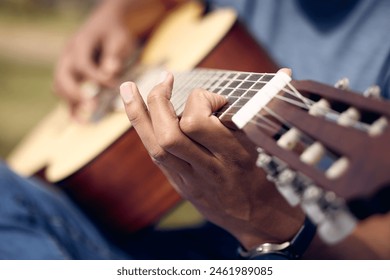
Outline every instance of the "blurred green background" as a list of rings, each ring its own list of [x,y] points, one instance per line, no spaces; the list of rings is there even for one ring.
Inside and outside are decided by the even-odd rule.
[[[10,151],[27,132],[46,114],[53,108],[57,100],[52,91],[52,81],[53,71],[57,58],[67,39],[77,28],[88,13],[94,1],[58,0],[0,0],[0,139],[0,158],[5,158]]]

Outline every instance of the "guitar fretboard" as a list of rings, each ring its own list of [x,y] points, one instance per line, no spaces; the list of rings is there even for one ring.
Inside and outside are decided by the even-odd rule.
[[[187,72],[174,73],[175,81],[171,100],[175,107],[177,115],[180,115],[183,111],[188,96],[194,88],[202,88],[215,93],[228,97],[228,103],[215,114],[221,119],[229,119],[243,106],[268,82],[276,75],[274,74],[264,73],[236,72],[220,70],[198,69],[200,68]]]

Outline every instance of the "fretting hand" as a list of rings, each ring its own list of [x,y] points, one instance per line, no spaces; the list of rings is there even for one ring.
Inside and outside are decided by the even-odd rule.
[[[288,240],[296,233],[303,220],[303,215],[299,209],[291,209],[277,192],[273,186],[266,181],[263,173],[255,164],[256,156],[255,149],[241,132],[228,129],[212,113],[225,104],[227,100],[223,97],[201,89],[194,90],[189,97],[181,118],[177,118],[170,100],[173,83],[173,75],[168,73],[164,81],[156,86],[148,96],[148,108],[144,103],[135,84],[130,82],[121,85],[121,94],[126,106],[126,111],[129,119],[139,135],[154,162],[161,168],[176,189],[183,197],[191,202],[206,218],[231,232],[245,247],[250,248],[264,242],[280,242]]]

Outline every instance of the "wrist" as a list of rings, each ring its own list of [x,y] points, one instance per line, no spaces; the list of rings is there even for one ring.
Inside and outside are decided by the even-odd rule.
[[[305,253],[314,237],[316,233],[316,226],[306,217],[303,224],[298,231],[291,240],[280,243],[262,243],[258,245],[250,250],[248,250],[241,246],[238,249],[238,253],[241,258],[246,259],[265,259],[272,255],[271,258],[296,259],[300,258]]]
[[[256,210],[254,215],[249,221],[250,228],[242,227],[238,228],[237,236],[239,241],[247,250],[251,250],[259,244],[268,242],[275,243],[282,243],[287,240],[291,240],[301,227],[305,219],[305,215],[299,207],[292,208],[279,194],[273,186],[262,190],[267,193],[267,197],[265,201],[260,201],[261,211]]]

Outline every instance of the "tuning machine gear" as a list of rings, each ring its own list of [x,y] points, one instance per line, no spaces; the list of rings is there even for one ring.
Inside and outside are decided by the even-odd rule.
[[[314,185],[310,185],[304,192],[301,204],[303,210],[313,223],[317,224],[318,233],[322,240],[329,244],[334,244],[340,241],[350,234],[354,229],[356,225],[356,220],[349,211],[345,205],[344,201],[338,197],[333,192],[325,191]]]
[[[305,177],[288,168],[285,163],[278,159],[274,157],[269,155],[259,148],[258,151],[257,166],[262,168],[267,174],[267,179],[275,184],[278,190],[291,206],[297,206],[301,201],[302,196],[306,187],[310,184],[310,181]]]
[[[284,167],[284,164],[280,161],[264,152],[261,148],[258,148],[258,157],[256,163],[256,165],[264,170],[267,174],[267,179],[274,182],[277,176]]]
[[[286,168],[279,173],[276,179],[275,183],[277,188],[291,206],[296,206],[301,202],[303,194],[305,190],[310,183],[308,179],[305,177],[290,169]]]

